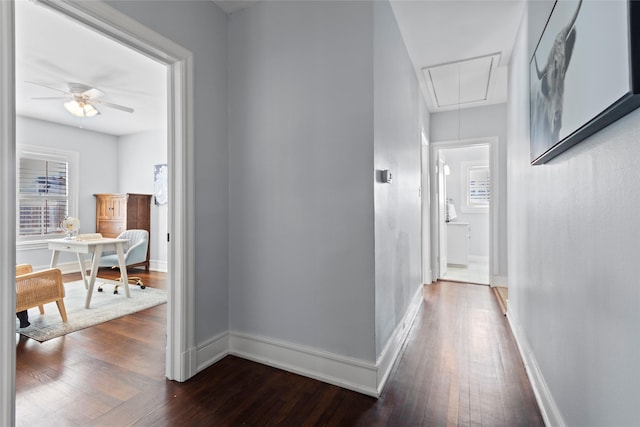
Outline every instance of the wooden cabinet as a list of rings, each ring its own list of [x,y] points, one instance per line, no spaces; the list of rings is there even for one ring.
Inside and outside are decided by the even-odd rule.
[[[142,229],[147,230],[150,234],[150,221],[151,195],[127,193],[123,194],[112,194],[95,194],[96,200],[96,232],[101,233],[104,237],[115,238],[125,230],[132,229]],[[147,253],[146,262],[137,265],[144,265],[147,272],[149,268],[149,247]]]

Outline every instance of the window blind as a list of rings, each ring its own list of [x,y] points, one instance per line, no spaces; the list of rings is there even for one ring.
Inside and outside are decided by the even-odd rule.
[[[19,236],[34,236],[60,233],[59,225],[68,213],[68,166],[66,162],[24,157],[20,158],[18,174],[18,204]]]

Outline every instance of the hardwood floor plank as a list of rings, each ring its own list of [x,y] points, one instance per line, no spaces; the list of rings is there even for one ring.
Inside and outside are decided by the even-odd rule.
[[[417,315],[400,358],[394,366],[382,395],[376,399],[331,385],[232,356],[228,356],[184,383],[169,381],[164,378],[166,306],[162,305],[40,344],[24,337],[17,345],[16,383],[17,426],[239,426],[503,426],[542,426],[543,422],[508,325],[490,289],[485,286],[441,282],[424,288],[424,302]],[[151,286],[166,287],[164,274],[142,272],[143,280]],[[71,274],[64,280],[75,280]]]

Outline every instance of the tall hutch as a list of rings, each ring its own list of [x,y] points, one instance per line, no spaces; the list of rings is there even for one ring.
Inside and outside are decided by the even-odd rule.
[[[143,229],[148,231],[150,236],[150,219],[151,199],[152,195],[146,194],[124,193],[109,193],[107,194],[95,194],[96,202],[96,232],[101,233],[103,237],[115,238],[125,230],[134,229]],[[146,271],[149,270],[149,245],[147,252],[146,261],[134,265],[139,266],[144,265]]]

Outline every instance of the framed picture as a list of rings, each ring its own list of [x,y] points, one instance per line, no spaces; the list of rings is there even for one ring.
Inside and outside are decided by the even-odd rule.
[[[568,1],[556,1],[530,62],[530,147],[532,164],[542,164],[637,108],[640,104],[640,1],[606,1],[572,0]]]
[[[168,203],[168,175],[167,164],[159,164],[154,166],[154,200],[156,205],[163,205]]]

